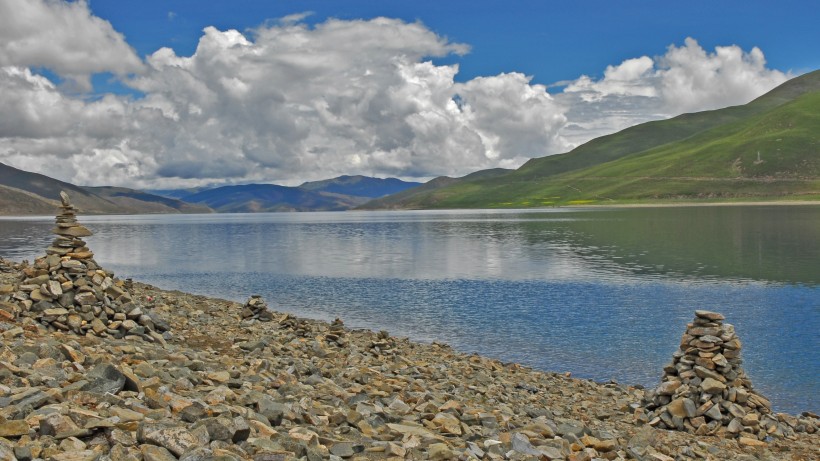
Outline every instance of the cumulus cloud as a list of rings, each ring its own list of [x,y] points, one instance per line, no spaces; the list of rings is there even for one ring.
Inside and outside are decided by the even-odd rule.
[[[87,91],[91,89],[90,74],[108,71],[120,75],[137,72],[141,69],[142,63],[120,33],[115,30],[109,22],[92,15],[85,0],[67,2],[56,0],[1,0],[0,5],[0,66],[44,67],[75,83],[80,90]]]
[[[747,53],[736,45],[716,47],[712,54],[703,49],[694,38],[686,38],[683,46],[670,45],[664,55],[653,58],[646,56],[625,60],[620,64],[607,67],[602,78],[598,79],[582,76],[573,82],[562,82],[567,85],[556,99],[570,108],[566,116],[572,121],[561,134],[572,144],[576,145],[589,139],[647,121],[670,117],[684,113],[708,110],[746,103],[788,80],[792,76],[767,67],[763,52],[756,47]]]
[[[351,173],[428,177],[445,173],[460,174],[499,165],[516,165],[550,147],[564,119],[543,85],[531,85],[527,76],[508,74],[456,84],[457,65],[434,65],[428,58],[468,52],[467,46],[447,41],[420,24],[384,18],[354,21],[329,20],[312,28],[289,19],[273,26],[258,28],[250,38],[234,30],[206,29],[192,57],[177,56],[171,49],[162,49],[147,58],[149,70],[129,83],[154,98],[149,102],[177,127],[172,148],[160,148],[159,176],[171,177],[186,174],[204,179],[224,178],[229,172],[237,179],[312,179]]]
[[[444,174],[458,176],[489,167],[517,167],[529,158],[561,153],[586,140],[643,121],[749,101],[788,77],[767,68],[761,50],[746,52],[732,45],[708,54],[693,39],[659,57],[638,57],[607,68],[600,79],[582,76],[553,96],[528,76],[514,72],[457,82],[458,64],[438,65],[430,59],[467,53],[470,48],[437,35],[422,24],[386,18],[352,21],[332,19],[311,27],[301,22],[305,15],[294,15],[245,33],[206,27],[192,56],[179,56],[171,48],[161,48],[141,62],[107,22],[89,15],[87,4],[36,0],[34,12],[47,8],[99,30],[104,57],[118,49],[123,56],[71,67],[58,48],[38,58],[20,58],[10,45],[0,49],[0,161],[83,185],[119,185],[148,188],[184,187],[213,183],[274,182],[287,185],[344,174],[427,178]],[[87,75],[104,70],[122,75],[121,81],[145,95],[138,98],[108,95],[90,101],[73,96],[47,78],[32,72],[30,67],[46,67],[64,75]],[[33,50],[42,45],[30,31],[0,31],[3,40]]]

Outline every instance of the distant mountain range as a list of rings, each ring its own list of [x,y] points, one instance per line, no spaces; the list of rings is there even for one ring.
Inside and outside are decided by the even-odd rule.
[[[520,208],[564,205],[657,202],[756,200],[820,200],[820,70],[791,80],[746,105],[683,115],[671,119],[641,124],[610,135],[594,139],[565,154],[532,159],[518,169],[499,174],[498,169],[475,173],[456,180],[442,181],[434,180],[424,186],[367,203],[364,208],[416,209],[421,208]]]
[[[363,176],[341,176],[336,178],[313,182],[306,182],[299,186],[292,187],[269,184],[256,184],[225,186],[210,189],[186,190],[157,190],[152,193],[178,198],[190,203],[205,205],[218,212],[265,212],[288,211],[337,211],[350,209],[364,204],[373,199],[406,190],[421,185],[421,183],[404,181],[394,178],[383,179]]]
[[[373,199],[421,185],[421,183],[403,181],[393,178],[383,179],[361,176],[343,176],[322,181],[307,182],[296,188],[271,184],[256,184],[188,189],[145,191],[113,187],[82,187],[54,179],[44,175],[28,172],[0,163],[0,215],[52,215],[59,204],[59,192],[63,190],[69,194],[73,203],[84,213],[97,214],[195,213],[230,212],[319,211],[334,211],[350,209],[364,204]]]

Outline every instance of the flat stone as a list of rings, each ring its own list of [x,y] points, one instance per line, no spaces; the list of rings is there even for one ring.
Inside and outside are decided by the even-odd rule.
[[[49,460],[56,461],[96,461],[101,455],[101,453],[93,450],[82,450],[78,451],[70,451],[58,453],[51,456]]]
[[[143,422],[138,426],[137,433],[137,441],[140,443],[147,443],[163,447],[175,455],[180,456],[188,450],[208,443],[208,440],[203,440],[197,437],[190,431],[186,428],[181,426],[174,426]]]
[[[177,457],[173,455],[170,451],[163,447],[149,444],[144,444],[140,446],[140,451],[143,457],[143,461],[176,461]]]
[[[330,448],[330,453],[336,456],[343,458],[349,458],[354,457],[355,453],[353,449],[353,443],[349,442],[341,442],[333,444]]]
[[[432,439],[437,439],[437,437],[431,432],[423,427],[400,424],[387,423],[387,427],[400,434],[405,435],[416,435],[423,438]]]
[[[79,427],[69,416],[60,414],[53,414],[40,420],[40,434],[52,436],[58,439],[62,439],[74,436],[85,436],[90,434],[89,430]]]
[[[0,437],[19,437],[28,434],[30,429],[28,423],[24,420],[11,420],[9,421],[5,421],[0,423]]]
[[[536,456],[540,456],[541,452],[534,447],[532,445],[529,439],[524,435],[517,432],[512,435],[511,441],[511,445],[513,450],[526,455]]]
[[[695,315],[700,318],[706,319],[712,321],[720,321],[725,320],[725,316],[719,313],[703,310],[696,310]]]
[[[740,446],[753,447],[766,447],[767,443],[759,440],[747,437],[742,437],[742,436],[738,438],[738,443]]]
[[[675,381],[664,381],[656,390],[657,395],[673,395],[678,388],[682,385],[682,381],[673,380]]]
[[[456,453],[453,452],[447,444],[441,443],[434,443],[428,447],[428,454],[429,460],[433,460],[440,461],[456,459],[457,457]]]
[[[84,226],[78,224],[68,228],[57,227],[52,229],[52,233],[63,236],[74,237],[82,237],[91,236],[94,234]]]

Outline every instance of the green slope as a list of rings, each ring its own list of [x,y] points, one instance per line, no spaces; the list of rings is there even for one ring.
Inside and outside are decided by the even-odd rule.
[[[516,171],[487,179],[465,181],[432,190],[411,190],[393,207],[416,208],[466,208],[525,207],[582,204],[629,203],[663,200],[767,200],[820,198],[820,156],[818,150],[820,131],[820,70],[791,80],[747,105],[680,116],[672,119],[647,123],[590,141],[568,153],[531,160]]]

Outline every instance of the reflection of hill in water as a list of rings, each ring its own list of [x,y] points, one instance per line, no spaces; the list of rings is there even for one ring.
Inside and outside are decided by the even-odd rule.
[[[820,284],[820,216],[820,206],[775,206],[767,207],[737,206],[733,207],[700,207],[613,209],[592,212],[587,211],[562,214],[561,218],[577,218],[577,220],[563,220],[547,227],[541,222],[519,222],[524,236],[532,248],[549,241],[553,244],[565,243],[572,252],[591,263],[608,265],[611,270],[613,262],[622,269],[637,274],[723,279],[742,279],[814,285]],[[558,234],[563,242],[553,240]],[[554,215],[541,215],[548,219]]]

